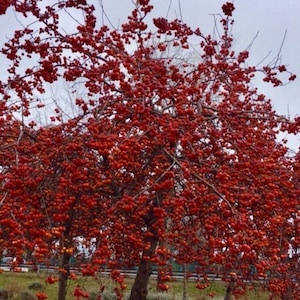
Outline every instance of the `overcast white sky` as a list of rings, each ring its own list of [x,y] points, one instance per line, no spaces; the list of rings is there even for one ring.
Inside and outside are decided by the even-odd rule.
[[[274,107],[279,113],[292,116],[300,115],[300,16],[300,0],[235,0],[234,2],[236,9],[233,14],[235,21],[233,33],[235,39],[234,46],[239,50],[245,49],[251,43],[258,31],[259,33],[250,52],[250,59],[249,63],[255,65],[261,61],[270,51],[271,53],[265,61],[266,64],[278,53],[286,30],[287,32],[286,38],[281,53],[283,62],[288,66],[289,70],[298,75],[298,78],[292,83],[282,87],[274,88],[270,85],[262,84],[257,80],[256,84],[263,93],[267,95],[272,101]],[[199,27],[204,34],[212,33],[214,25],[214,19],[212,14],[216,14],[221,12],[221,6],[227,1],[223,0],[151,0],[154,7],[153,16],[166,16],[167,12],[170,18],[177,16],[192,27]],[[124,21],[134,6],[132,0],[87,0],[98,6],[102,3],[105,11],[111,22],[116,26]],[[13,21],[13,16],[10,11],[10,16],[0,16],[0,41],[2,42],[5,35],[13,28],[12,24],[17,22]],[[295,150],[300,146],[300,137],[297,136],[290,139],[289,145]],[[45,0],[43,4],[48,4],[53,3],[53,0]]]

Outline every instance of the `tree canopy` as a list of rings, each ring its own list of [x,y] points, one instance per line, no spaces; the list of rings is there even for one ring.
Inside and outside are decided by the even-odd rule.
[[[46,261],[56,252],[60,267],[60,285],[59,300],[64,300],[66,283],[69,277],[69,258],[78,251],[78,237],[86,248],[92,250],[88,259],[82,266],[82,273],[88,275],[101,272],[104,266],[112,270],[112,277],[119,282],[119,298],[124,287],[118,269],[139,266],[130,299],[146,299],[148,280],[154,264],[162,271],[172,260],[180,264],[196,263],[198,273],[205,277],[209,271],[226,276],[234,271],[241,279],[247,277],[254,266],[256,271],[252,278],[268,277],[268,287],[274,295],[298,297],[300,292],[293,288],[298,282],[294,271],[296,267],[295,255],[299,248],[299,153],[293,155],[285,144],[276,140],[279,133],[299,134],[300,117],[292,120],[275,112],[269,99],[258,92],[252,81],[257,73],[263,73],[265,81],[276,87],[282,85],[284,78],[291,81],[296,77],[277,61],[259,69],[247,64],[248,51],[234,52],[231,30],[234,5],[228,2],[223,5],[220,20],[220,37],[204,36],[200,29],[193,29],[179,19],[171,20],[162,17],[146,20],[153,7],[148,0],[138,1],[127,21],[118,28],[99,24],[94,6],[87,1],[64,0],[45,5],[38,1],[3,1],[0,6],[0,12],[3,16],[9,8],[28,22],[13,34],[1,47],[1,54],[9,64],[5,78],[0,81],[1,104],[0,108],[1,172],[0,246],[8,249],[14,255]],[[69,32],[60,26],[64,14],[72,15],[76,11],[82,12],[84,18],[77,21],[73,32]],[[49,96],[51,88],[57,88],[57,94]],[[197,49],[191,49],[191,41],[197,44]],[[69,87],[64,92],[60,88],[65,85]],[[44,114],[47,121],[39,122]]]

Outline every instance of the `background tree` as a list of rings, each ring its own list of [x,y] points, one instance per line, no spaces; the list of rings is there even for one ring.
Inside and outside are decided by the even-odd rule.
[[[148,281],[154,264],[160,268],[173,259],[179,264],[198,263],[197,271],[204,276],[210,271],[219,272],[225,277],[233,271],[242,277],[249,276],[252,266],[258,271],[250,276],[265,276],[267,271],[270,275],[270,290],[280,294],[297,296],[293,279],[277,277],[279,271],[291,268],[287,256],[290,245],[298,249],[296,218],[299,192],[295,174],[297,159],[289,155],[289,148],[275,139],[280,132],[298,133],[300,124],[273,112],[270,102],[254,88],[251,81],[257,72],[263,72],[265,81],[277,86],[282,83],[277,75],[287,73],[290,81],[296,78],[282,65],[270,65],[259,70],[246,64],[248,52],[235,53],[232,48],[233,38],[230,34],[231,18],[234,7],[232,3],[225,3],[222,8],[224,16],[220,20],[224,33],[217,39],[203,35],[199,29],[194,30],[178,19],[154,18],[152,24],[146,24],[146,18],[153,8],[148,1],[139,1],[128,18],[119,30],[97,25],[96,13],[93,6],[84,1],[66,0],[45,7],[36,2],[8,2],[1,7],[3,15],[9,5],[25,18],[30,16],[30,24],[19,30],[3,46],[1,52],[10,63],[7,79],[0,84],[3,101],[1,108],[2,169],[1,178],[1,244],[17,255],[32,255],[45,259],[54,252],[58,254],[60,270],[59,300],[65,299],[70,258],[76,251],[78,237],[94,251],[82,272],[91,276],[104,265],[112,270],[111,275],[120,284],[119,297],[124,286],[119,268],[139,266],[129,299],[146,299]],[[80,81],[85,87],[87,94],[73,100],[79,114],[65,120],[62,116],[62,108],[55,107],[49,116],[52,126],[44,126],[31,116],[35,106],[42,112],[46,103],[41,96],[47,95],[47,86],[71,81],[75,93]],[[76,28],[73,33],[67,33],[59,26],[63,13],[82,12],[85,19],[76,20]],[[197,62],[184,59],[192,39],[196,39],[199,45]],[[165,53],[177,53],[181,51],[183,58]],[[161,282],[161,289],[168,288]]]

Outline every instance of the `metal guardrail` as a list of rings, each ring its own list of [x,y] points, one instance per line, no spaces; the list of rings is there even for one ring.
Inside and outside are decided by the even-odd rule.
[[[27,264],[20,265],[14,269],[9,265],[5,264],[0,264],[0,270],[7,272],[11,271],[22,272],[28,272],[36,268],[36,272],[54,273],[58,271],[58,266],[48,266],[40,265],[36,266],[32,265],[25,265]],[[217,274],[212,273],[206,274],[205,278],[196,273],[190,272],[185,273],[183,272],[173,272],[171,278],[177,280],[182,280],[186,279],[192,281],[197,281],[206,279],[209,281],[217,281],[219,282],[224,281],[223,277]],[[127,269],[119,271],[124,276],[132,278],[136,277],[137,270],[133,269]],[[240,278],[245,282],[250,282],[265,283],[268,279],[264,277],[259,277],[257,278]],[[112,269],[105,269],[97,274],[110,277]],[[78,273],[82,272],[80,267],[71,267],[70,272]],[[150,277],[156,279],[159,273],[155,270],[153,270]]]

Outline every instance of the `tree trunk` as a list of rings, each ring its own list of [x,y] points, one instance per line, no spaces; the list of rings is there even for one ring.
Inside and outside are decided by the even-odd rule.
[[[225,293],[224,300],[230,300],[231,294],[234,289],[236,280],[236,276],[235,274],[231,274],[231,277],[229,282]]]
[[[150,240],[151,246],[149,249],[144,251],[143,254],[137,273],[131,292],[129,300],[146,300],[146,299],[148,292],[148,285],[150,277],[152,270],[153,264],[149,259],[150,256],[151,258],[154,254],[158,243],[157,239],[153,238]],[[146,259],[144,258],[147,257]]]
[[[70,255],[66,253],[63,253],[61,256],[59,266],[59,275],[58,294],[58,300],[64,300],[66,299],[67,287],[67,282],[69,275],[69,263]]]
[[[182,298],[183,300],[187,300],[187,274],[186,265],[184,262],[183,267],[183,293]]]

